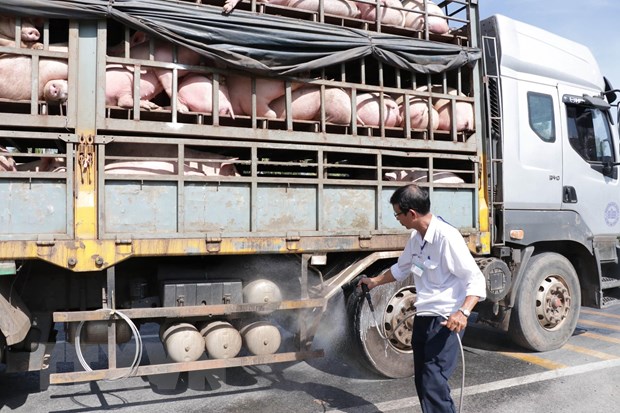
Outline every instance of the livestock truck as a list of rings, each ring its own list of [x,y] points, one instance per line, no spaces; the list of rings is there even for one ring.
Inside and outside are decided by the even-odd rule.
[[[620,300],[618,257],[618,133],[609,110],[617,96],[586,47],[500,15],[479,22],[478,0],[460,0],[401,4],[339,2],[359,11],[349,15],[335,13],[326,0],[306,8],[268,2],[242,2],[222,13],[222,1],[135,0],[130,2],[6,0],[0,3],[0,14],[10,22],[10,34],[0,48],[0,148],[0,353],[5,372],[48,370],[51,384],[296,361],[324,355],[312,342],[320,326],[329,327],[339,312],[348,316],[347,334],[360,363],[389,378],[412,375],[411,324],[403,321],[415,310],[415,287],[411,280],[382,286],[372,291],[379,327],[391,337],[384,343],[375,329],[367,302],[349,287],[357,277],[378,275],[395,262],[410,234],[394,218],[389,199],[396,187],[413,181],[429,189],[434,213],[459,229],[487,280],[487,299],[476,306],[476,320],[507,331],[516,343],[538,352],[558,348],[573,334],[582,306],[603,308]],[[166,359],[143,361],[143,336],[147,328],[158,329]],[[64,369],[51,355],[56,341],[76,352],[82,368]],[[381,19],[388,11],[419,18],[417,27]],[[197,93],[185,93],[187,76],[199,76]],[[104,362],[93,365],[88,346],[96,346]],[[35,26],[39,39],[22,39],[24,28]],[[432,17],[442,19],[449,31],[431,28]],[[63,91],[49,97],[48,80]],[[380,8],[373,16],[359,14],[362,8]],[[338,94],[345,103],[338,107],[332,94]]]

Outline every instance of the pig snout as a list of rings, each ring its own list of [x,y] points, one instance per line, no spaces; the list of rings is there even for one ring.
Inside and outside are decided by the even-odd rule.
[[[65,80],[50,80],[44,87],[44,92],[43,96],[45,101],[49,102],[54,101],[65,102],[68,97],[68,82]]]
[[[40,33],[34,26],[30,27],[26,27],[25,23],[22,27],[21,35],[21,39],[26,42],[34,42],[40,39]]]

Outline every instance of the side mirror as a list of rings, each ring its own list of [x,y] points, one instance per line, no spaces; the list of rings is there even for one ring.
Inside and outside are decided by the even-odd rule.
[[[611,178],[616,179],[617,174],[615,172],[615,167],[619,165],[620,165],[620,163],[614,163],[611,156],[603,156],[602,159],[602,172],[604,176],[613,177]]]

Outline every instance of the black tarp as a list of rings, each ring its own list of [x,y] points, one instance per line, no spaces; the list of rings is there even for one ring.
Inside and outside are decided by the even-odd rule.
[[[388,65],[421,73],[439,73],[457,68],[481,58],[480,50],[435,42],[428,42],[401,36],[368,32],[363,30],[253,13],[242,10],[235,10],[229,15],[222,14],[220,7],[165,0],[0,0],[0,15],[35,16],[45,18],[93,19],[108,18],[194,50],[227,67],[244,70],[263,75],[291,74],[333,65],[367,56],[371,56]]]

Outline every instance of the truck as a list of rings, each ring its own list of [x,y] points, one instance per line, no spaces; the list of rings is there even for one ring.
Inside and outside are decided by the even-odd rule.
[[[618,265],[618,131],[611,111],[618,94],[601,72],[591,52],[584,46],[501,15],[480,20],[477,0],[422,1],[401,3],[336,1],[358,12],[337,14],[328,0],[306,8],[279,2],[242,1],[233,9],[228,1],[140,0],[129,2],[7,0],[0,3],[0,16],[11,21],[8,40],[0,45],[0,72],[7,85],[0,88],[0,357],[5,372],[47,371],[53,384],[298,361],[324,355],[312,344],[321,325],[346,335],[357,362],[388,378],[412,376],[411,323],[416,294],[413,278],[372,289],[375,315],[354,287],[359,277],[379,275],[395,262],[410,235],[394,218],[389,199],[395,188],[413,181],[429,190],[433,212],[460,230],[487,281],[487,297],[475,307],[475,320],[507,332],[514,342],[532,351],[559,349],[574,333],[582,306],[603,308],[620,302],[620,269]],[[143,360],[143,336],[155,328],[166,357],[160,362]],[[65,370],[50,355],[58,342],[75,351],[82,368]],[[430,26],[434,17],[451,28],[443,33]],[[36,42],[21,36],[31,26],[39,30]],[[381,19],[391,11],[402,16],[401,24]],[[93,345],[104,363],[88,358]],[[405,25],[406,15],[419,19],[416,27]],[[390,337],[384,342],[373,320]],[[369,17],[359,12],[366,7],[376,12]],[[344,314],[346,328],[334,322]],[[200,91],[186,95],[189,84]]]

